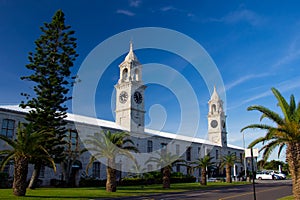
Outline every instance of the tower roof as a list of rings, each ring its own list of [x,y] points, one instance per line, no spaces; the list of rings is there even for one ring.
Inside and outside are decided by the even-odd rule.
[[[220,98],[216,90],[216,88],[214,85],[214,90],[212,96],[211,95],[211,100],[220,100]]]
[[[131,40],[130,43],[130,49],[127,55],[128,56],[126,56],[124,61],[128,61],[129,62],[134,61],[138,62],[138,60],[136,56],[133,51],[133,44]]]

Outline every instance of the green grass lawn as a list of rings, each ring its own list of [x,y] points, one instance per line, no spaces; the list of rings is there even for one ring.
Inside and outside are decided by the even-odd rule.
[[[294,200],[293,196],[288,196],[286,197],[281,198],[278,200]]]
[[[0,199],[24,199],[28,200],[33,199],[35,200],[40,199],[54,200],[61,199],[86,199],[105,198],[109,198],[129,196],[140,196],[154,194],[170,192],[181,192],[191,190],[197,190],[201,189],[214,187],[227,186],[241,184],[249,184],[246,182],[235,182],[231,184],[223,183],[208,183],[208,186],[202,186],[198,183],[182,183],[172,184],[170,189],[162,189],[162,185],[153,185],[141,187],[142,186],[121,186],[117,188],[117,192],[111,193],[106,192],[104,187],[78,188],[41,188],[33,190],[27,190],[26,197],[15,197],[12,193],[12,189],[0,189]]]

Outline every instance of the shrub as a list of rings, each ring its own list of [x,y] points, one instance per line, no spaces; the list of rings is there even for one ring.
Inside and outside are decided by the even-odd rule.
[[[106,179],[102,180],[100,180],[90,177],[88,177],[84,178],[82,176],[79,182],[79,187],[98,187],[105,186],[106,183]]]
[[[187,176],[185,177],[171,177],[171,183],[191,183],[196,182],[196,177],[191,176]]]
[[[50,182],[50,186],[59,187],[65,187],[66,186],[66,182],[61,180],[55,179],[51,179]]]
[[[174,172],[172,173],[171,174],[171,178],[177,178],[187,176],[182,174],[184,173],[178,172]]]
[[[120,183],[120,185],[125,186],[140,185],[144,185],[146,184],[146,180],[142,178],[129,178],[126,177],[122,179]]]
[[[0,188],[9,188],[9,184],[8,177],[9,179],[8,173],[0,172]]]
[[[139,177],[125,177],[121,180],[120,185],[126,186],[141,185],[161,184],[162,184],[162,176],[161,172],[150,172],[145,174],[144,174],[143,178]],[[192,176],[183,174],[178,172],[171,174],[171,183],[186,183],[195,182],[196,180],[196,178]]]
[[[0,188],[12,188],[13,181],[13,177],[9,177],[9,174],[5,172],[0,172]]]

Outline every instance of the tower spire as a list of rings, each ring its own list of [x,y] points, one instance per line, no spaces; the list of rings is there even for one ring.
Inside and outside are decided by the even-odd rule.
[[[130,43],[130,50],[129,51],[133,52],[133,43],[131,38]]]
[[[216,87],[214,84],[214,88],[213,93],[211,97],[211,100],[220,100],[219,96],[216,89]]]
[[[133,51],[133,43],[131,39],[130,41],[130,48],[128,53],[126,57],[125,56],[125,61],[130,61],[128,62],[133,61],[134,61],[138,62],[138,60],[136,56]]]

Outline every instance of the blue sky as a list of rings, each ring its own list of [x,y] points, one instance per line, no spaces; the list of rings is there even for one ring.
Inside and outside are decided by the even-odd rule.
[[[101,42],[114,35],[130,29],[142,27],[161,27],[175,30],[189,36],[202,45],[213,60],[218,68],[225,84],[227,101],[227,122],[229,143],[242,146],[242,136],[240,129],[250,123],[259,122],[259,113],[245,111],[247,107],[254,104],[264,105],[278,111],[275,100],[269,88],[277,87],[287,99],[293,93],[299,101],[300,77],[299,67],[300,57],[300,6],[298,1],[239,1],[194,1],[124,0],[58,1],[60,0],[21,1],[0,0],[0,68],[1,72],[0,87],[1,95],[0,104],[18,104],[22,99],[20,92],[30,92],[31,84],[20,80],[20,76],[28,74],[25,66],[28,62],[27,57],[29,52],[34,50],[34,42],[40,35],[39,27],[45,22],[49,22],[56,10],[62,9],[66,16],[66,23],[72,26],[78,41],[77,51],[79,56],[72,71],[76,74],[86,56]],[[196,92],[201,112],[199,127],[199,137],[205,138],[207,129],[207,102],[209,98],[209,91],[203,80],[184,59],[175,56],[168,52],[153,50],[135,51],[142,64],[154,62],[164,64],[175,68],[187,78]],[[123,54],[111,64],[102,78],[96,98],[98,117],[113,121],[113,112],[111,108],[111,98],[113,87],[118,79],[118,65],[124,58]],[[178,103],[170,91],[157,85],[149,85],[146,94],[146,109],[150,109],[152,105],[159,104],[164,107],[168,117],[165,130],[172,130],[180,120],[178,112]],[[259,131],[246,131],[246,145],[255,137],[260,135]],[[114,51],[112,46],[108,51]]]

